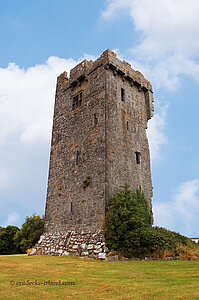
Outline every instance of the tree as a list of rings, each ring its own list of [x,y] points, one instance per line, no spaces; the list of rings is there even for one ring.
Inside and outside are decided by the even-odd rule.
[[[17,232],[14,238],[16,244],[20,249],[23,253],[25,253],[27,249],[32,248],[36,243],[39,239],[41,234],[43,233],[44,225],[44,215],[42,218],[38,215],[34,214],[30,217],[26,216],[26,220],[22,225],[21,229]]]
[[[15,244],[14,239],[15,234],[19,231],[19,228],[17,226],[13,226],[9,225],[5,228],[4,227],[0,227],[0,254],[10,254],[19,253],[19,248],[17,248]]]
[[[143,193],[140,188],[135,191],[129,189],[129,185],[125,184],[113,197],[107,211],[106,215],[105,228],[105,232],[106,242],[109,249],[115,250],[121,253],[126,257],[130,257],[135,254],[135,249],[138,249],[140,244],[140,236],[144,229],[151,226],[151,217],[150,215],[147,201],[146,201]]]

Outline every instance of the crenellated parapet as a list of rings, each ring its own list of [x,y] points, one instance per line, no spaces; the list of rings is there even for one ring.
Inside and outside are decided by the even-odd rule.
[[[148,121],[153,115],[154,109],[153,101],[154,102],[153,98],[153,94],[152,87],[151,83],[146,79],[145,78],[140,71],[135,71],[128,62],[118,59],[115,53],[109,50],[107,50],[100,56],[102,57],[106,57],[107,64],[106,62],[105,67],[106,69],[110,68],[113,72],[114,76],[119,75],[121,76],[123,81],[127,80],[130,82],[131,86],[136,85],[139,91],[143,91],[145,92],[146,100],[147,112],[147,117]]]
[[[135,71],[128,62],[119,60],[116,55],[112,50],[106,49],[108,50],[104,51],[100,57],[94,61],[90,60],[91,61],[84,60],[76,66],[70,71],[70,75],[69,79],[66,72],[64,72],[58,77],[57,82],[57,89],[64,90],[70,88],[74,89],[74,87],[78,85],[80,86],[84,80],[88,80],[88,76],[98,68],[103,65],[106,70],[110,69],[115,76],[121,76],[123,81],[127,80],[130,82],[131,86],[135,85],[140,92],[144,90],[146,100],[147,112],[147,117],[148,121],[153,115],[154,109],[153,101],[154,103],[153,97],[153,93],[151,83],[144,77],[140,71]]]

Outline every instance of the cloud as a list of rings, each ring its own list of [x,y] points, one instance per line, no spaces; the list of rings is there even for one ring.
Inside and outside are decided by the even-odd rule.
[[[0,132],[1,148],[14,136],[15,142],[32,143],[39,139],[40,140],[49,140],[50,128],[51,128],[54,97],[56,78],[63,70],[68,70],[73,67],[77,62],[72,59],[67,60],[56,57],[49,57],[46,63],[26,69],[21,68],[14,63],[10,63],[7,68],[0,68],[0,124],[2,129]]]
[[[127,10],[130,6],[131,8],[131,2],[133,1],[125,0],[107,0],[107,5],[106,9],[101,12],[101,16],[106,20],[109,20],[116,16],[121,10]]]
[[[52,128],[53,110],[55,94],[56,77],[65,70],[68,71],[79,62],[72,59],[64,59],[52,56],[44,63],[25,69],[18,66],[14,63],[10,63],[7,68],[0,68],[0,142],[0,184],[1,202],[0,223],[3,224],[15,219],[19,221],[16,214],[24,215],[21,218],[34,212],[39,212],[43,211],[45,199],[50,139]],[[10,205],[16,213],[9,215]],[[8,221],[4,220],[8,214]],[[19,220],[23,223],[23,218]]]
[[[3,227],[5,227],[9,225],[14,225],[18,222],[20,218],[19,214],[16,213],[16,212],[12,212],[14,213],[8,214],[7,218]]]
[[[173,194],[170,201],[162,203],[159,203],[154,201],[153,208],[155,219],[155,223],[156,225],[168,228],[168,229],[178,231],[183,234],[189,236],[194,234],[194,235],[198,236],[198,231],[199,221],[198,217],[199,205],[199,179],[194,179],[181,183]],[[194,233],[194,228],[196,229]]]
[[[156,85],[156,88],[164,87],[171,90],[178,88],[180,84],[179,77],[183,75],[189,76],[198,81],[199,76],[199,65],[198,61],[199,41],[197,37],[199,34],[199,17],[198,19],[199,3],[197,0],[170,0],[166,1],[150,0],[111,0],[107,2],[107,7],[102,13],[102,17],[106,20],[111,20],[123,11],[131,17],[133,21],[133,29],[139,32],[141,41],[138,45],[129,50],[130,56],[134,57],[135,64],[139,65],[140,71],[144,70],[144,74]]]
[[[159,112],[154,115],[154,117],[150,120],[148,124],[147,135],[149,141],[151,158],[154,163],[158,161],[161,157],[161,151],[162,147],[167,141],[166,135],[165,134],[166,118],[166,114],[168,109],[168,105],[166,105],[159,108]]]

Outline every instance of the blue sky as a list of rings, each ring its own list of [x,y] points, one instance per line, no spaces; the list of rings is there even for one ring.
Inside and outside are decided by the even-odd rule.
[[[11,224],[20,226],[24,221],[25,216],[34,213],[44,214],[53,108],[56,78],[64,70],[68,71],[84,58],[95,59],[107,48],[113,49],[121,59],[129,61],[134,69],[139,69],[152,83],[155,101],[155,116],[149,123],[148,133],[152,159],[152,177],[154,189],[153,205],[155,224],[191,236],[199,236],[199,164],[198,117],[199,103],[198,99],[199,83],[199,17],[199,3],[195,0],[169,0],[165,1],[151,0],[112,0],[108,1],[86,0],[82,1],[46,0],[24,1],[9,0],[1,3],[0,16],[0,123],[1,127],[0,136],[0,225],[5,226]]]

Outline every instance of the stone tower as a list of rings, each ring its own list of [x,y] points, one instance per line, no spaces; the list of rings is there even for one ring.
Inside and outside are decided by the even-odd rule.
[[[57,80],[57,84],[52,137],[45,221],[45,232],[35,249],[40,254],[57,254],[61,255],[70,253],[100,258],[105,258],[105,248],[103,230],[106,208],[111,198],[117,189],[126,182],[133,188],[141,187],[151,209],[152,185],[151,180],[149,147],[146,135],[147,122],[153,116],[153,94],[151,85],[139,71],[134,71],[129,63],[119,60],[114,52],[107,50],[95,61],[85,60],[72,69],[68,78],[66,72],[62,73]]]

